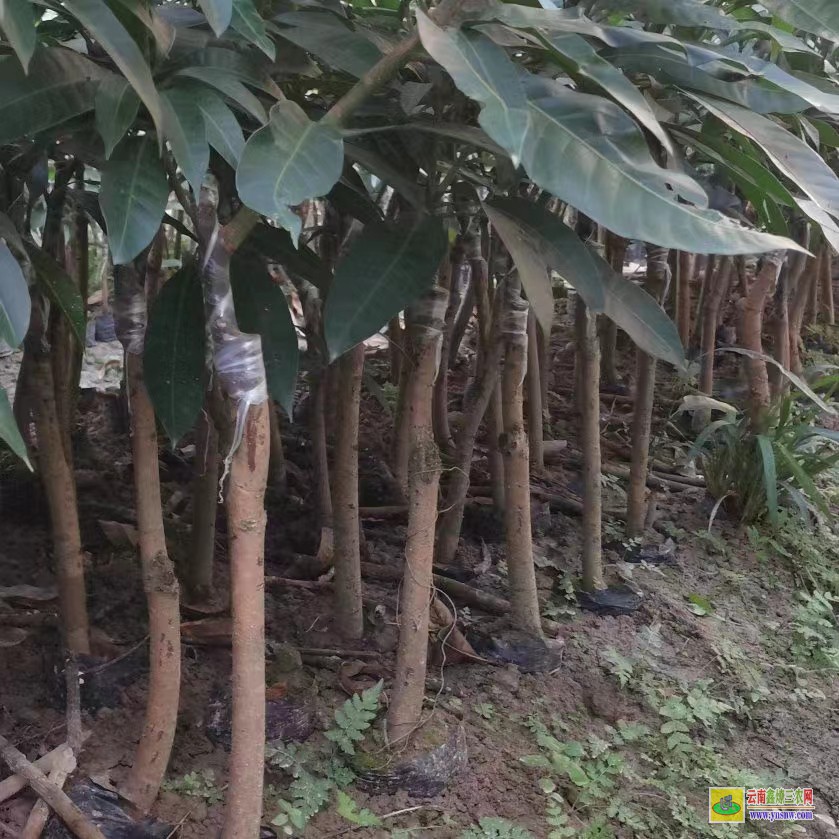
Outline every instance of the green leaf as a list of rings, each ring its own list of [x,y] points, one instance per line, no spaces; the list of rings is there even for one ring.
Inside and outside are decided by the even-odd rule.
[[[626,332],[646,352],[682,368],[685,364],[684,352],[676,327],[652,297],[630,280],[615,273],[603,259],[583,243],[573,231],[543,207],[519,197],[487,201],[484,206],[489,218],[513,257],[528,295],[534,306],[553,306],[553,299],[546,303],[550,285],[544,285],[548,267],[555,271],[577,290],[593,312],[604,313]],[[545,317],[538,308],[533,308],[538,318]]]
[[[203,114],[198,105],[198,97],[196,92],[188,88],[172,88],[162,91],[162,100],[165,132],[179,166],[196,196],[200,193],[201,186],[208,168],[210,155]]]
[[[198,274],[194,266],[190,264],[179,271],[164,284],[152,307],[146,332],[143,361],[146,386],[155,411],[173,445],[192,428],[203,406],[205,390],[206,346],[203,299]]]
[[[782,459],[786,464],[795,480],[813,504],[826,515],[830,514],[829,507],[810,476],[799,462],[795,455],[791,452],[781,443],[776,441],[776,448]]]
[[[839,251],[839,223],[830,215],[821,208],[816,202],[802,198],[795,198],[795,202],[798,206],[810,219],[814,221],[820,226],[822,234],[835,250]]]
[[[20,266],[4,241],[0,240],[0,339],[15,349],[21,344],[28,328],[31,311],[31,302],[29,290]]]
[[[86,329],[86,315],[85,304],[75,282],[60,265],[40,248],[30,242],[23,242],[34,271],[36,280],[41,289],[60,310],[67,319],[73,333],[81,346],[85,347]]]
[[[107,225],[108,239],[114,264],[123,264],[133,259],[150,243],[160,225],[169,196],[169,186],[153,141],[148,137],[133,137],[122,141],[102,169],[99,200]]]
[[[714,607],[708,599],[698,594],[691,594],[686,596],[692,612],[697,615],[704,616],[711,614],[714,610]],[[662,732],[666,733],[663,725]]]
[[[231,23],[233,4],[232,0],[199,0],[199,4],[212,30],[217,36],[221,36]]]
[[[204,89],[195,92],[195,102],[202,115],[206,132],[207,141],[225,160],[233,169],[237,168],[245,143],[242,130],[235,116],[231,110],[218,95],[211,91]]]
[[[421,10],[417,10],[417,25],[423,45],[432,57],[445,67],[461,91],[484,106],[479,117],[479,122],[486,132],[507,151],[516,166],[521,159],[521,146],[527,131],[527,102],[518,72],[502,48],[483,35],[473,33],[469,34],[438,27]]]
[[[32,466],[28,456],[25,444],[21,436],[5,389],[0,386],[0,440],[6,443],[13,453],[19,457],[32,472]]]
[[[334,69],[345,72],[357,78],[362,76],[381,59],[382,54],[378,47],[356,30],[350,28],[332,13],[316,10],[303,10],[279,15],[274,19],[283,26],[275,30],[279,36],[306,50]]]
[[[31,136],[93,109],[98,82],[109,74],[85,57],[67,48],[40,49],[32,58],[27,76],[17,60],[10,56],[0,59],[0,144],[16,143],[22,136]]]
[[[757,143],[779,170],[796,184],[826,211],[834,215],[839,214],[839,179],[819,154],[793,134],[774,121],[732,104],[693,95],[697,102],[730,127]]]
[[[240,108],[255,118],[259,123],[265,125],[268,121],[268,116],[263,106],[259,100],[245,85],[241,80],[234,77],[226,69],[211,67],[189,67],[180,71],[177,75],[195,79],[221,92]]]
[[[298,346],[296,332],[282,287],[269,276],[265,259],[252,251],[239,249],[233,256],[230,269],[232,290],[238,323],[243,333],[260,334],[269,395],[283,407],[291,418],[298,367]]]
[[[347,158],[351,161],[358,164],[381,181],[390,186],[408,203],[416,210],[423,210],[425,206],[425,190],[405,173],[398,170],[388,162],[385,158],[366,147],[351,143],[345,143],[344,149]]]
[[[232,0],[232,8],[231,27],[247,40],[259,48],[271,60],[275,60],[275,46],[267,34],[265,24],[256,7],[253,0]]]
[[[324,333],[331,360],[336,358],[348,349],[371,336],[431,286],[448,244],[446,232],[438,218],[423,217],[407,230],[402,225],[397,229],[383,222],[366,226],[346,256],[338,263],[324,309]]]
[[[340,178],[343,166],[343,143],[337,127],[323,121],[313,123],[296,103],[284,100],[271,108],[269,125],[254,132],[246,143],[236,175],[237,188],[242,201],[251,208],[269,217],[290,216],[288,207],[297,205],[307,199],[326,194]],[[283,226],[290,227],[289,218],[282,218]]]
[[[139,97],[129,83],[122,76],[112,75],[102,80],[96,93],[95,103],[96,115],[96,126],[104,142],[106,159],[110,157],[113,150],[123,137],[136,119],[140,103]]]
[[[0,27],[17,55],[24,69],[27,70],[35,49],[37,41],[33,5],[29,0],[1,0],[0,5]]]
[[[64,0],[64,8],[78,20],[100,44],[135,89],[148,110],[155,124],[159,127],[163,125],[161,104],[151,71],[139,46],[108,6],[100,0]]]
[[[381,819],[373,813],[369,809],[365,808],[360,809],[354,800],[342,790],[337,790],[338,803],[337,812],[343,818],[353,824],[365,827],[379,827],[382,823]]]
[[[663,734],[669,735],[675,732],[689,732],[689,727],[682,722],[677,720],[669,720],[661,726],[660,731]]]
[[[763,465],[762,477],[766,494],[767,508],[770,521],[775,525],[778,520],[777,474],[774,450],[770,439],[764,435],[756,435],[756,441]]]
[[[311,283],[325,294],[332,279],[332,273],[320,257],[308,248],[297,248],[286,230],[258,223],[243,247],[252,247],[271,260],[283,265],[284,269],[291,277],[305,280]]]
[[[737,29],[739,25],[738,21],[726,15],[719,9],[696,0],[600,0],[594,5],[597,12],[606,9],[613,11],[630,12],[638,19],[648,23],[659,24],[675,24],[680,26],[709,28],[717,30],[730,31]]]
[[[797,28],[817,35],[834,42],[839,42],[839,6],[832,0],[761,0],[761,4],[778,17],[788,22]]]

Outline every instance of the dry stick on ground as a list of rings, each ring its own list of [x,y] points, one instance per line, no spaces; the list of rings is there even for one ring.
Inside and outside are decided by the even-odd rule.
[[[29,814],[25,825],[20,835],[22,839],[39,839],[43,831],[50,814],[50,808],[44,800],[40,799],[35,804]],[[68,748],[62,754],[57,765],[53,767],[48,776],[48,780],[56,789],[61,790],[69,776],[76,768],[76,759],[72,750]]]
[[[363,636],[363,611],[360,567],[361,555],[358,487],[358,444],[360,399],[364,359],[364,344],[360,343],[342,356],[335,364],[334,371],[338,378],[337,385],[335,447],[331,478],[334,529],[335,607],[338,630],[346,638],[355,639]]]
[[[420,722],[425,688],[429,616],[438,490],[441,466],[439,453],[433,432],[432,401],[448,298],[447,290],[435,286],[411,308],[406,346],[413,363],[408,374],[407,408],[411,440],[408,501],[409,511],[405,555],[405,566],[400,599],[400,630],[393,690],[387,720],[387,736],[390,743],[406,739]]]
[[[819,272],[823,249],[819,249],[817,259],[805,258],[802,272],[798,277],[796,284],[791,288],[792,297],[789,312],[789,350],[790,368],[793,373],[801,375],[803,371],[800,353],[801,330],[810,289],[812,284],[818,282]]]
[[[785,257],[785,250],[766,254],[762,258],[762,264],[743,303],[740,324],[740,342],[742,347],[756,353],[762,353],[762,318],[766,301],[776,282],[781,265]],[[770,404],[769,380],[766,363],[762,358],[745,357],[743,361],[749,388],[749,415],[753,428],[760,431]]]
[[[833,250],[831,244],[826,244],[824,251],[824,256],[821,262],[820,283],[820,311],[823,321],[830,326],[835,325],[835,317],[832,274]]]
[[[196,450],[193,462],[192,503],[192,524],[190,552],[184,568],[183,579],[189,603],[200,603],[209,601],[213,593],[214,566],[218,489],[219,447],[217,430],[206,405],[199,417],[196,430]]]
[[[656,368],[656,360],[637,347],[636,361],[635,408],[633,414],[631,429],[632,448],[627,503],[627,534],[631,537],[639,535],[644,529],[647,518],[647,490],[649,462],[649,451],[651,435]],[[655,299],[662,303],[666,296],[670,278],[669,255],[668,249],[647,244],[647,289]]]
[[[527,371],[526,375],[527,397],[527,425],[528,433],[530,466],[533,471],[537,473],[544,471],[544,430],[542,396],[542,381],[539,346],[539,334],[542,330],[531,308],[528,314],[527,333]]]
[[[158,447],[154,409],[145,386],[142,357],[146,328],[147,306],[143,281],[134,265],[118,266],[115,274],[117,334],[125,350],[126,374],[130,408],[131,436],[140,559],[149,617],[150,655],[149,682],[144,725],[131,771],[120,792],[143,812],[147,812],[156,798],[167,768],[177,724],[181,668],[179,588],[172,561],[168,555],[163,523],[158,457]],[[162,235],[158,234],[148,256],[146,272],[146,286],[154,286],[160,271]]]
[[[529,306],[521,296],[519,279],[515,276],[504,287],[505,304],[501,324],[501,334],[504,345],[504,364],[502,376],[503,430],[501,449],[504,459],[505,493],[504,523],[508,576],[513,623],[518,629],[538,635],[542,634],[532,549],[529,449],[523,414],[523,393],[528,354],[528,340],[527,323]]]
[[[474,400],[465,418],[463,427],[459,435],[454,467],[451,473],[438,524],[435,558],[438,564],[448,565],[453,562],[459,541],[467,495],[470,484],[470,471],[477,434],[497,385],[503,352],[503,345],[498,330],[499,311],[497,311],[490,331],[489,344],[485,347]],[[501,295],[496,299],[501,302]]]
[[[231,576],[232,638],[232,740],[223,839],[241,839],[258,836],[261,819],[264,768],[263,759],[265,736],[264,542],[266,520],[264,498],[268,474],[270,443],[269,405],[260,337],[240,332],[235,315],[229,273],[231,257],[253,223],[249,213],[238,214],[226,227],[217,225],[218,196],[213,185],[202,187],[199,214],[205,300],[209,329],[213,345],[214,368],[223,395],[229,400],[234,430],[226,464],[229,468],[229,483],[226,489],[228,542]]]
[[[455,446],[451,431],[449,420],[448,391],[448,364],[450,337],[461,298],[459,287],[463,281],[463,273],[469,269],[464,260],[463,244],[458,240],[452,249],[449,259],[444,261],[443,268],[439,273],[439,287],[447,290],[449,294],[441,346],[441,357],[439,370],[434,384],[433,405],[433,423],[435,438],[440,451],[448,456],[454,456]]]
[[[106,839],[101,831],[95,827],[65,793],[54,784],[32,763],[4,737],[0,734],[0,756],[12,772],[23,777],[38,796],[44,800],[78,839]],[[69,753],[69,747],[65,747]]]
[[[576,299],[575,324],[581,432],[581,444],[583,455],[583,543],[582,556],[583,586],[588,592],[604,588],[601,557],[601,539],[602,511],[600,455],[599,349],[596,319],[591,314],[580,296]]]

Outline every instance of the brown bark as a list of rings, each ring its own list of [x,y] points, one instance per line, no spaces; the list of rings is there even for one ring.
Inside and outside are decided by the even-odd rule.
[[[441,361],[434,384],[433,419],[434,434],[440,451],[449,456],[453,456],[455,448],[449,421],[448,388],[448,367],[449,349],[454,322],[462,297],[462,275],[469,269],[464,260],[463,247],[458,243],[452,251],[451,261],[440,272],[440,286],[448,289],[449,295],[441,346]]]
[[[402,363],[402,359],[404,351],[403,346],[403,331],[400,316],[397,315],[389,320],[388,333],[390,356],[390,382],[394,385],[399,386]]]
[[[270,461],[269,465],[270,483],[274,490],[280,493],[285,493],[287,486],[287,471],[279,412],[279,407],[272,400],[269,413],[270,427]]]
[[[808,288],[808,296],[804,318],[804,322],[808,324],[815,324],[818,318],[819,304],[819,298],[821,287],[821,280],[824,262],[829,252],[828,247],[825,243],[820,250],[818,259],[816,265],[816,273]]]
[[[523,394],[528,354],[527,316],[529,307],[520,296],[520,283],[511,281],[505,288],[506,302],[502,326],[505,358],[502,379],[503,432],[501,446],[504,461],[505,493],[506,504],[504,508],[505,538],[513,624],[519,629],[537,635],[541,635],[541,626],[532,551],[529,448],[523,413]]]
[[[475,305],[475,291],[472,279],[471,261],[465,266],[466,270],[463,277],[463,287],[461,291],[462,300],[453,325],[449,345],[449,367],[454,366],[457,362],[460,349],[465,333],[474,311]]]
[[[600,453],[599,346],[595,317],[590,314],[582,299],[578,296],[576,301],[575,326],[579,392],[578,403],[580,413],[583,460],[583,547],[582,556],[583,586],[588,592],[604,588],[602,569],[601,544],[602,511]]]
[[[635,397],[636,403],[630,431],[633,449],[632,467],[630,471],[630,481],[627,497],[627,534],[630,538],[638,536],[643,532],[647,513],[647,495],[649,448],[650,444],[656,371],[656,359],[638,349],[636,353],[636,374]]]
[[[528,314],[527,335],[527,371],[526,376],[527,398],[527,427],[529,443],[529,451],[530,465],[534,472],[544,472],[544,435],[543,422],[542,379],[540,365],[538,334],[542,331],[531,309]]]
[[[762,319],[766,301],[776,282],[780,268],[786,253],[782,251],[764,255],[761,266],[743,303],[740,324],[740,342],[742,347],[756,353],[763,353],[762,338]],[[749,407],[750,421],[755,429],[761,428],[770,403],[770,394],[768,374],[765,360],[758,358],[744,357],[744,366],[749,387]]]
[[[332,557],[333,529],[333,516],[331,495],[329,483],[329,469],[326,424],[326,407],[328,388],[328,368],[324,368],[320,373],[314,376],[310,389],[311,409],[309,419],[309,427],[312,446],[316,518],[320,529],[320,542],[319,553],[324,558]]]
[[[676,293],[677,327],[684,347],[690,346],[692,322],[691,316],[692,306],[692,284],[695,260],[695,255],[687,252],[679,252],[676,282]]]
[[[196,431],[196,449],[192,490],[192,520],[191,545],[188,559],[185,565],[183,579],[189,602],[201,603],[209,601],[213,593],[216,523],[219,491],[218,484],[219,452],[217,430],[206,408],[199,418]]]
[[[340,633],[348,639],[362,638],[364,628],[360,566],[361,558],[358,485],[358,455],[359,411],[365,346],[361,343],[349,351],[337,361],[334,369],[337,377],[337,392],[334,461],[332,467],[332,496],[334,531],[335,605],[337,626]]]
[[[28,815],[26,823],[20,835],[20,839],[39,839],[50,816],[50,808],[44,800],[38,800]],[[66,748],[62,753],[57,764],[49,771],[48,781],[61,791],[67,779],[76,767],[76,760],[72,750]]]
[[[409,320],[410,327],[406,343],[412,362],[408,378],[407,408],[411,440],[408,501],[409,512],[405,553],[405,568],[400,597],[400,631],[393,691],[387,719],[387,739],[391,743],[407,739],[420,723],[425,687],[435,525],[437,516],[437,497],[441,465],[433,428],[432,411],[433,391],[444,326],[448,292],[436,286],[417,304]]]
[[[790,291],[791,299],[789,310],[789,348],[790,368],[793,373],[801,375],[803,371],[800,354],[801,330],[804,318],[804,314],[812,284],[817,283],[819,274],[822,250],[820,250],[816,259],[807,258],[797,281]]]
[[[828,243],[824,249],[824,256],[821,261],[820,284],[820,303],[822,320],[829,325],[835,325],[835,318],[833,288],[832,274],[833,252],[831,247]]]

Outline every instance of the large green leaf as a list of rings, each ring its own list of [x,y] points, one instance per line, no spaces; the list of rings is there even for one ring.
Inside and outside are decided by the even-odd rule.
[[[98,88],[95,100],[96,116],[96,126],[105,144],[105,157],[108,158],[133,123],[138,113],[140,102],[136,92],[122,76],[112,75],[103,79]]]
[[[35,20],[33,5],[29,0],[0,0],[0,27],[17,55],[24,69],[27,69],[35,49],[37,41],[36,37]]]
[[[266,32],[265,23],[252,0],[232,0],[232,8],[231,27],[247,40],[255,45],[273,61],[275,57],[275,45]]]
[[[188,265],[179,271],[164,285],[151,310],[146,333],[143,359],[145,383],[156,413],[173,445],[192,428],[202,408],[204,399],[206,376],[206,340],[202,294],[198,273],[193,265]]]
[[[29,460],[25,444],[18,429],[6,391],[0,386],[0,439],[7,444],[14,454],[18,456],[31,470],[32,466]]]
[[[7,144],[38,133],[92,109],[99,81],[108,74],[92,61],[67,48],[40,49],[32,58],[27,76],[17,60],[11,56],[0,59],[0,144]]]
[[[767,509],[770,521],[776,523],[778,519],[777,476],[776,462],[771,440],[764,435],[756,435],[756,441],[763,465],[763,479],[767,503]]]
[[[234,77],[228,71],[221,68],[207,67],[189,67],[179,71],[178,75],[195,79],[219,91],[262,124],[268,123],[268,116],[263,106],[259,100],[245,85],[241,80]]]
[[[324,311],[324,336],[332,359],[374,334],[394,316],[404,309],[432,284],[437,270],[448,246],[448,238],[440,219],[426,216],[421,218],[407,230],[402,226],[395,228],[383,222],[367,225],[348,253],[338,264],[327,298]]]
[[[199,0],[199,4],[211,28],[217,36],[221,36],[230,24],[232,16],[233,4],[232,0]]]
[[[316,253],[308,248],[297,248],[287,230],[258,223],[246,241],[245,247],[251,248],[270,260],[280,264],[291,277],[305,280],[311,283],[323,293],[328,289],[332,276],[330,269]]]
[[[64,0],[64,8],[80,22],[107,52],[110,57],[135,89],[158,127],[162,127],[162,113],[160,101],[151,71],[139,46],[108,6],[100,0]]]
[[[231,263],[231,282],[236,314],[239,326],[243,332],[260,335],[269,395],[282,406],[288,415],[292,415],[299,354],[296,332],[282,287],[269,276],[265,259],[255,252],[241,249],[234,256]]]
[[[201,185],[206,174],[210,155],[203,114],[200,108],[196,91],[183,87],[173,87],[161,92],[166,136],[170,143],[176,159],[188,182],[197,196],[200,192]]]
[[[797,28],[820,36],[834,42],[839,42],[839,5],[833,0],[761,0],[761,4],[780,18],[788,22]]]
[[[726,15],[716,7],[694,0],[599,0],[594,4],[597,11],[604,10],[630,12],[638,19],[652,24],[674,24],[687,27],[699,27],[727,31],[738,29],[738,21]]]
[[[491,222],[514,259],[531,302],[536,306],[531,289],[539,289],[541,299],[550,288],[541,288],[548,268],[554,270],[576,289],[592,311],[605,314],[624,330],[641,349],[680,368],[685,368],[684,351],[676,327],[656,301],[639,286],[613,271],[609,264],[582,242],[577,235],[556,216],[548,212],[544,207],[520,198],[497,198],[484,204]],[[532,281],[525,275],[531,271],[537,272]],[[553,307],[553,299],[540,305]]]
[[[839,214],[839,179],[819,154],[793,134],[774,121],[732,104],[694,95],[694,98],[711,113],[730,127],[757,143],[779,170],[789,178],[826,211],[834,215]]]
[[[299,235],[299,226],[294,223],[289,207],[297,205],[305,200],[326,194],[340,177],[343,165],[343,143],[338,129],[325,121],[312,122],[296,102],[282,101],[272,107],[268,125],[253,133],[245,146],[236,175],[237,188],[242,201],[251,208],[267,216],[278,218],[284,227]]]
[[[34,271],[36,281],[40,288],[59,309],[67,320],[76,338],[82,347],[85,345],[86,329],[86,315],[85,304],[76,283],[59,264],[40,248],[30,242],[23,242]]]
[[[13,347],[19,346],[24,339],[30,319],[31,305],[29,290],[19,264],[4,241],[0,239],[0,339]]]
[[[99,200],[107,226],[109,246],[115,264],[123,264],[135,258],[151,241],[160,226],[169,196],[169,185],[154,143],[149,137],[134,137],[122,141],[102,169]]]
[[[218,95],[211,91],[204,89],[195,92],[195,102],[202,115],[206,132],[207,141],[227,162],[234,170],[238,165],[245,143],[241,127],[232,111]]]
[[[350,28],[328,11],[308,11],[288,12],[278,16],[274,19],[283,26],[276,29],[278,35],[311,53],[329,66],[357,77],[363,76],[383,56],[378,47],[358,31]]]
[[[417,10],[417,25],[423,45],[432,57],[446,68],[461,91],[484,106],[481,111],[479,122],[486,132],[507,151],[516,166],[521,159],[520,149],[524,139],[528,119],[526,98],[517,69],[507,58],[504,49],[483,35],[476,33],[468,34],[438,27],[421,10]]]
[[[408,203],[416,209],[421,210],[425,207],[425,190],[405,172],[400,171],[381,155],[365,146],[347,142],[345,146],[345,154],[349,160],[359,165],[384,183],[390,186]]]
[[[819,206],[816,202],[802,198],[795,198],[796,202],[799,207],[808,217],[819,225],[825,238],[836,251],[839,252],[839,223]]]

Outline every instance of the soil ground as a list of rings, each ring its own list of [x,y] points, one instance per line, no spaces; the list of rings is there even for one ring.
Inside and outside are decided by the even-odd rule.
[[[334,801],[308,823],[303,836],[458,837],[483,818],[504,818],[540,838],[549,836],[546,788],[563,794],[570,836],[660,837],[735,836],[745,831],[784,836],[787,825],[732,827],[711,832],[707,822],[708,786],[813,787],[819,821],[801,828],[809,836],[839,836],[831,818],[839,818],[839,683],[833,674],[792,651],[803,555],[784,556],[762,531],[745,532],[719,514],[708,534],[713,501],[700,489],[659,493],[654,544],[675,543],[667,565],[623,563],[619,522],[606,522],[608,577],[643,594],[641,609],[625,617],[600,617],[577,609],[568,593],[579,570],[579,521],[534,502],[535,557],[545,611],[559,622],[560,663],[546,672],[528,672],[514,664],[458,663],[432,658],[428,688],[429,724],[417,737],[425,746],[463,727],[469,762],[439,795],[422,800],[406,793],[368,794],[354,784],[347,789],[358,805],[386,818],[380,827],[357,827],[338,814]],[[133,525],[131,457],[119,399],[101,388],[85,390],[74,441],[91,616],[100,650],[141,652],[146,631],[145,602],[134,551],[104,521]],[[215,836],[221,823],[227,754],[217,734],[209,737],[209,710],[225,704],[231,658],[223,636],[185,645],[181,713],[169,775],[171,790],[162,793],[153,813],[191,839]],[[33,759],[63,741],[63,712],[56,676],[57,636],[47,627],[33,630],[16,646],[0,645],[0,731]],[[304,399],[284,431],[290,486],[285,498],[269,493],[266,574],[283,578],[308,578],[318,539],[311,515],[310,448],[306,432]],[[6,460],[0,473],[0,586],[53,586],[46,508],[37,481]],[[146,685],[142,671],[119,687],[116,705],[84,713],[90,734],[76,775],[118,785],[127,772],[141,726]],[[286,644],[302,648],[343,648],[331,627],[331,592],[315,580],[310,589],[271,584],[266,592],[269,663]],[[293,676],[271,670],[283,696],[306,708],[316,730],[308,742],[321,745],[334,711],[346,698],[339,668],[351,655],[307,656]],[[471,586],[505,596],[503,532],[489,507],[469,507],[457,567]],[[390,390],[364,393],[361,447],[363,506],[393,503],[384,463]],[[394,661],[396,585],[371,582],[365,588],[369,635],[353,648],[368,653],[371,685],[380,674],[388,684]],[[182,561],[189,547],[190,440],[174,450],[160,449],[168,539],[175,557]],[[549,438],[576,441],[571,393],[561,386],[573,380],[567,325],[554,342]],[[405,530],[404,521],[368,519],[364,527],[369,561],[399,567]],[[627,443],[630,403],[603,401],[605,456]],[[459,607],[458,617],[469,638],[515,638],[502,619]],[[672,435],[666,424],[682,384],[665,376],[656,428],[656,456],[665,457]],[[580,481],[570,459],[555,464],[535,482],[573,498]],[[0,823],[19,831],[34,799],[23,794],[0,805]],[[671,750],[661,725],[679,717],[679,705],[691,708],[683,745]],[[274,767],[264,808],[268,825],[291,776]],[[219,513],[217,588],[223,601],[227,583],[224,517]],[[467,347],[452,375],[453,406],[468,376],[472,356]],[[117,375],[103,363],[108,348],[91,357],[87,384]],[[620,481],[609,478],[605,486],[605,508],[618,510],[626,498]],[[836,540],[826,531],[812,538],[828,563],[839,559]],[[367,368],[382,385],[386,371],[385,356],[372,354]],[[567,771],[568,758],[588,774],[586,784],[576,784]],[[472,482],[487,484],[486,465],[479,453]],[[363,747],[374,754],[381,739],[374,726]],[[54,614],[55,604],[30,604],[26,611]],[[213,780],[188,782],[183,777],[209,770]],[[539,754],[555,757],[552,765],[537,760],[521,758]],[[15,375],[13,359],[2,361],[7,377]],[[611,755],[616,772],[602,770]]]

